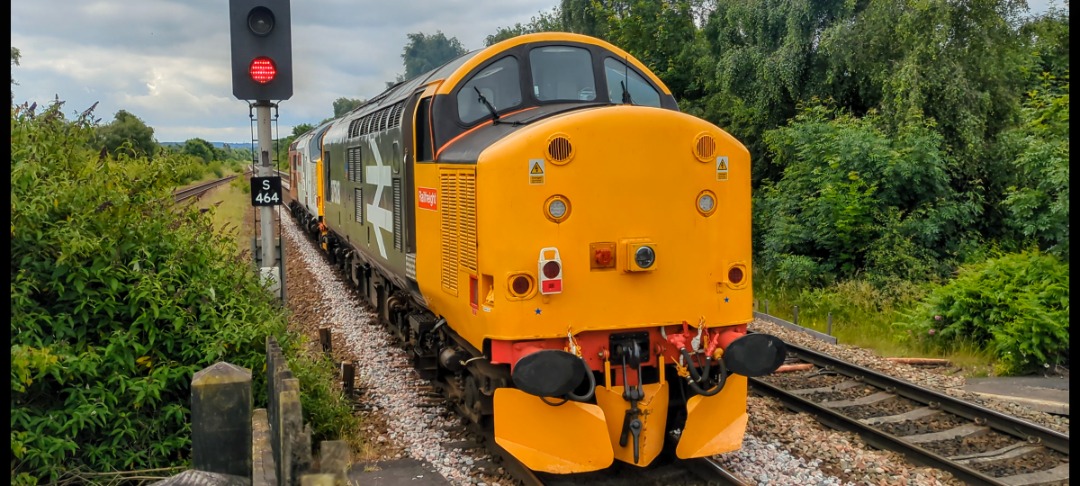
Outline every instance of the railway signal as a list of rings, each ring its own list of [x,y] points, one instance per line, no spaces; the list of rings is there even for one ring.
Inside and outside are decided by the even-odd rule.
[[[285,295],[283,255],[284,249],[274,237],[274,207],[281,203],[280,178],[275,176],[271,163],[272,136],[271,131],[271,107],[277,107],[275,102],[290,99],[293,91],[290,0],[229,0],[229,16],[231,43],[231,64],[234,97],[249,102],[249,108],[254,107],[257,127],[257,149],[253,154],[253,165],[257,165],[252,178],[252,205],[257,208],[258,236],[253,238],[253,251],[263,282],[284,301]]]
[[[290,99],[293,93],[290,0],[229,0],[233,94],[237,99],[265,101]]]

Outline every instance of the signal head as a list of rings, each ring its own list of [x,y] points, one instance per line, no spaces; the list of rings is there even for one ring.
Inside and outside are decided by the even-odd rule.
[[[290,0],[229,0],[233,91],[235,97],[242,100],[268,101],[289,99],[293,93],[292,59],[290,23]]]

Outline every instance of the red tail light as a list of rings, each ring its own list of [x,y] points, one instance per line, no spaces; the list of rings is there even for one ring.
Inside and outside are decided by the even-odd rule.
[[[538,264],[538,271],[540,278],[540,292],[545,295],[552,294],[561,293],[562,289],[562,267],[558,249],[551,247],[541,249]]]
[[[743,269],[739,266],[734,266],[729,269],[728,276],[728,281],[732,284],[737,284],[741,283],[744,277]]]

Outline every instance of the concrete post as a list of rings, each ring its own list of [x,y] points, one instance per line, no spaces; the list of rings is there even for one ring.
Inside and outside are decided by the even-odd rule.
[[[335,486],[335,479],[333,475],[327,474],[317,473],[315,474],[307,474],[303,475],[300,482],[301,486]]]
[[[348,470],[351,465],[351,456],[349,446],[346,441],[338,440],[333,441],[322,441],[320,449],[320,473],[332,475],[334,481],[332,484],[339,486],[343,486],[347,484],[347,476]]]
[[[252,473],[252,430],[251,422],[252,412],[251,371],[225,362],[219,362],[196,373],[191,382],[192,438],[193,469],[209,472],[250,478]]]

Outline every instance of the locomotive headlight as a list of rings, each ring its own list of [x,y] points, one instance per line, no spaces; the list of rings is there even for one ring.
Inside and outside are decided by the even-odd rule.
[[[710,191],[706,190],[699,193],[697,200],[697,210],[704,216],[710,216],[716,209],[716,196]]]
[[[641,246],[636,251],[634,257],[636,265],[643,269],[649,268],[654,264],[656,256],[653,248],[646,246]]]
[[[569,216],[571,207],[569,201],[565,196],[559,195],[553,195],[545,201],[545,214],[548,219],[556,223],[560,223],[566,220]]]
[[[657,243],[647,238],[635,238],[621,241],[622,248],[619,252],[621,256],[616,257],[616,259],[624,262],[623,270],[629,272],[651,272],[657,270]]]
[[[566,206],[564,201],[558,200],[554,200],[549,206],[549,213],[553,218],[560,219],[565,215],[566,211]]]

